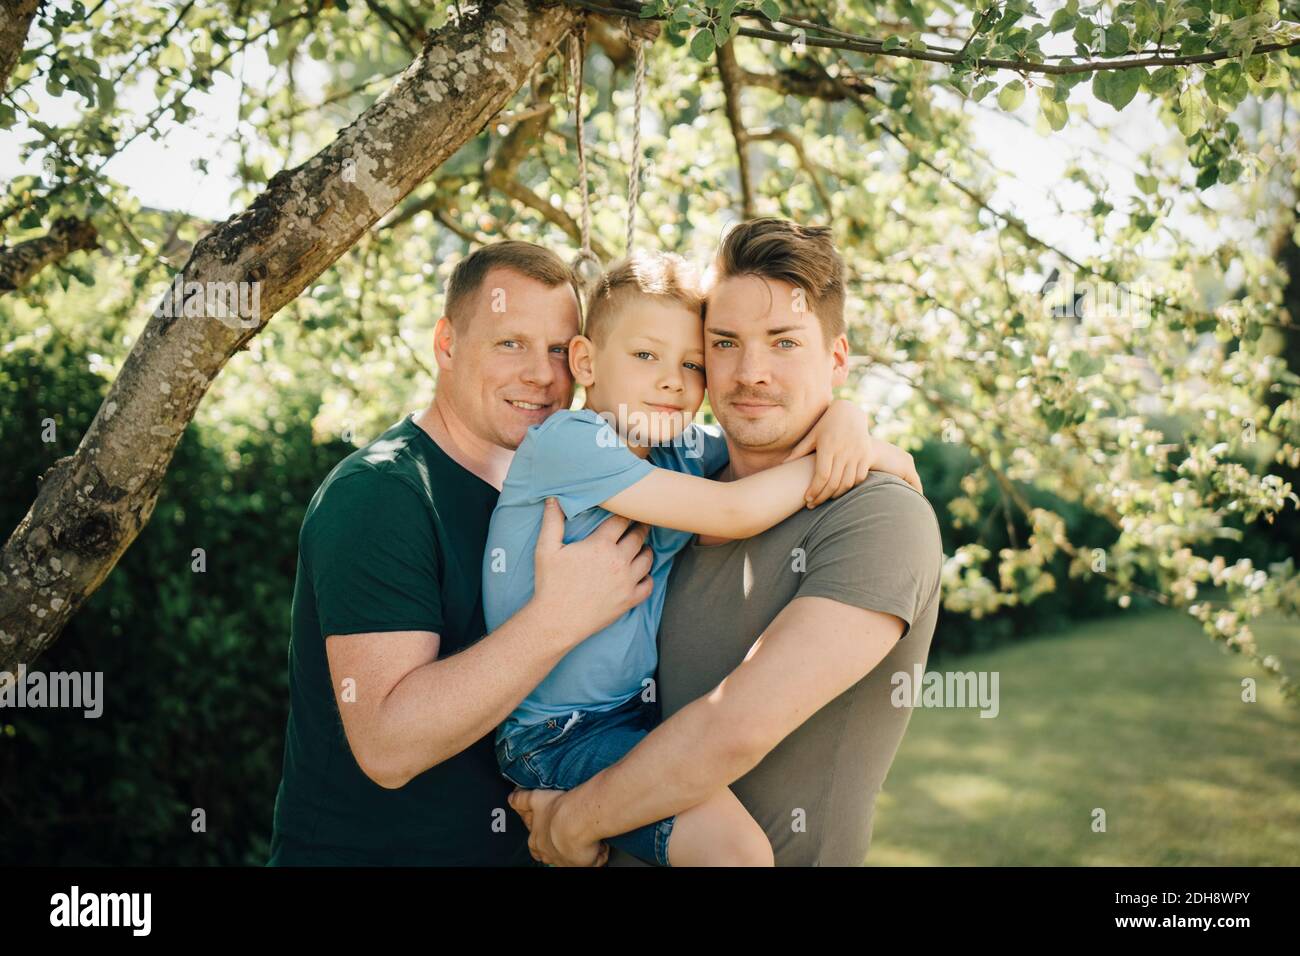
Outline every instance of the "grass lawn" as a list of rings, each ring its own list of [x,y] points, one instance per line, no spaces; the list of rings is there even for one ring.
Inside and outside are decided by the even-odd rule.
[[[1173,612],[1158,611],[1081,626],[1064,634],[943,662],[942,671],[999,671],[1000,713],[983,719],[977,709],[917,708],[878,802],[870,865],[1300,865],[1300,707],[1284,704],[1271,678],[1211,642],[1191,619]],[[1260,648],[1279,657],[1292,675],[1300,675],[1300,624],[1278,620],[1255,628]],[[1258,702],[1243,703],[1241,680],[1257,678]],[[1091,829],[1093,808],[1105,809],[1106,833]]]

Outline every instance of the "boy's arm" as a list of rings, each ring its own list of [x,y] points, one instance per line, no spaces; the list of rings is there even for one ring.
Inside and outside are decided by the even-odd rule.
[[[796,512],[806,504],[804,494],[814,474],[814,459],[807,457],[734,481],[725,483],[656,467],[644,477],[600,504],[607,510],[639,522],[691,533],[730,538],[750,537],[768,529]]]
[[[781,465],[734,482],[720,482],[659,468],[600,503],[606,510],[645,523],[713,537],[744,538],[763,532],[798,511],[801,506],[814,507],[847,491],[864,481],[871,469],[893,474],[922,490],[911,456],[897,447],[870,437],[865,412],[848,401],[836,400]]]
[[[835,400],[784,460],[788,462],[816,452],[816,471],[804,497],[810,499],[810,507],[816,507],[831,498],[837,498],[863,481],[869,469],[895,475],[923,494],[923,488],[912,456],[900,448],[870,436],[869,419],[864,410],[848,400]]]

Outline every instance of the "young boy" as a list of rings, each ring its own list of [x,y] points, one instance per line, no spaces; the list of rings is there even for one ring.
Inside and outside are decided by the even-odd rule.
[[[571,789],[625,756],[658,720],[652,681],[657,665],[656,637],[673,557],[697,534],[733,538],[749,537],[773,526],[801,509],[814,472],[814,457],[808,456],[730,483],[708,479],[728,461],[725,440],[719,432],[691,424],[705,393],[701,294],[683,259],[665,254],[640,254],[615,266],[598,280],[588,297],[585,333],[570,342],[570,367],[586,391],[584,409],[558,412],[530,430],[515,455],[491,521],[484,561],[483,599],[487,627],[494,630],[528,601],[534,588],[533,553],[548,498],[555,497],[566,518],[564,543],[586,538],[611,512],[652,526],[647,541],[653,553],[651,597],[570,651],[496,731],[497,763],[507,779],[526,789]],[[773,854],[765,834],[728,788],[700,805],[609,841],[646,862],[667,865],[773,865]],[[834,445],[850,459],[841,493],[852,487],[858,466],[899,452],[870,438],[850,403],[836,403],[819,422],[818,450]]]

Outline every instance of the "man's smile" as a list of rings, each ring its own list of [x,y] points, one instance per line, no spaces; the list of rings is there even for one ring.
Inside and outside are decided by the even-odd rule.
[[[506,402],[516,408],[525,411],[532,412],[546,409],[550,407],[550,403],[541,403],[529,402],[518,400],[507,399]]]

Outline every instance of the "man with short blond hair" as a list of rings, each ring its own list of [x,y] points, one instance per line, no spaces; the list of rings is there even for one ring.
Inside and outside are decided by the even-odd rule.
[[[379,864],[489,865],[528,862],[522,825],[507,810],[508,785],[497,771],[491,733],[572,647],[650,595],[650,559],[643,530],[614,517],[581,543],[562,545],[563,521],[555,507],[546,515],[535,553],[537,587],[531,600],[493,632],[485,635],[481,595],[481,565],[489,521],[512,456],[528,429],[572,402],[567,343],[580,330],[577,286],[569,269],[553,252],[529,243],[505,242],[484,247],[461,261],[451,276],[445,314],[433,330],[438,373],[435,400],[338,464],[309,504],[300,536],[289,654],[290,701],[283,774],[275,806],[272,865]]]

